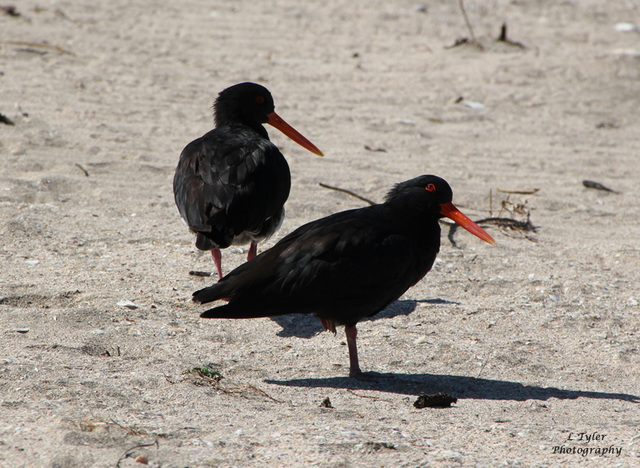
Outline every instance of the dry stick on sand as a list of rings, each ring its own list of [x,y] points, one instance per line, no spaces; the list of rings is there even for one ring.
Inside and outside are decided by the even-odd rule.
[[[128,449],[120,458],[117,462],[116,464],[116,468],[119,468],[122,461],[125,459],[130,457],[131,452],[139,448],[151,447],[155,445],[159,450],[159,444],[158,439],[156,439],[152,442],[147,444],[139,444]]]
[[[464,0],[459,0],[459,6],[470,34],[471,38],[471,43],[475,45],[480,49],[484,49],[483,45],[479,42],[475,36],[471,23],[466,12],[464,4]]]
[[[33,48],[38,49],[46,49],[56,51],[60,53],[75,56],[76,54],[68,50],[58,46],[45,43],[40,43],[25,41],[0,41],[0,44],[21,46]]]
[[[88,176],[89,178],[89,173],[83,166],[78,163],[75,163],[75,166],[81,170],[87,178]]]
[[[321,187],[345,193],[363,201],[371,205],[376,205],[377,203],[365,197],[359,195],[354,192],[350,191],[350,190],[325,184],[321,182],[319,184]]]
[[[507,228],[518,231],[531,232],[536,232],[536,227],[531,223],[529,219],[525,221],[520,221],[515,219],[502,217],[488,217],[475,221],[478,225],[487,224],[493,224],[503,228]],[[458,246],[454,239],[454,235],[457,230],[458,226],[456,223],[450,223],[445,221],[441,221],[449,226],[449,231],[447,237],[453,247],[458,248]],[[535,238],[525,236],[525,238],[531,241],[536,242]]]
[[[248,398],[247,394],[247,390],[252,393],[256,394],[277,403],[283,403],[283,401],[277,399],[271,396],[266,392],[250,384],[246,384],[246,388],[239,385],[231,386],[226,387],[222,386],[218,389],[222,392],[226,394],[234,394],[239,395],[244,398]]]

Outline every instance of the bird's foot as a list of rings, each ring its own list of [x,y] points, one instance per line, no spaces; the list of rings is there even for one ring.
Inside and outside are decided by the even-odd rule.
[[[367,382],[371,382],[376,380],[375,376],[371,374],[367,373],[363,373],[360,369],[354,370],[350,370],[349,377],[353,378],[360,381]]]
[[[336,332],[336,328],[334,320],[321,318],[319,319],[323,328],[323,330],[332,332],[335,336]]]

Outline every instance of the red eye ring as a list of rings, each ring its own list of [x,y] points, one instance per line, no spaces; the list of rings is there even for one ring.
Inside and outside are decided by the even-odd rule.
[[[255,98],[255,102],[258,104],[264,104],[265,100],[263,96],[258,96]]]
[[[430,183],[424,188],[428,191],[431,192],[435,192],[436,190],[436,188],[434,184]]]

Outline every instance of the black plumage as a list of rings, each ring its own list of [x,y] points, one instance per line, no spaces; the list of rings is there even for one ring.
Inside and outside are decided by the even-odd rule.
[[[394,301],[426,275],[433,265],[440,246],[440,229],[438,221],[443,216],[449,217],[483,240],[495,243],[489,235],[455,208],[451,202],[452,192],[447,182],[436,176],[426,175],[398,184],[388,193],[385,203],[342,212],[303,225],[251,261],[235,269],[218,283],[194,293],[193,300],[203,303],[230,297],[228,304],[203,312],[202,318],[248,318],[274,316],[295,313],[312,313],[319,317],[325,328],[334,331],[336,323],[345,325],[350,354],[350,375],[360,377],[356,341],[356,325],[358,321],[376,314]]]
[[[182,151],[173,181],[175,201],[181,215],[196,236],[196,248],[203,250],[211,250],[220,278],[222,274],[219,250],[234,244],[251,243],[248,259],[255,257],[257,243],[273,234],[279,228],[284,216],[284,205],[288,197],[291,185],[289,166],[280,151],[269,139],[263,124],[269,123],[312,152],[323,155],[315,146],[291,127],[275,113],[272,96],[266,88],[254,83],[242,83],[226,89],[220,93],[214,105],[216,128],[188,144]]]

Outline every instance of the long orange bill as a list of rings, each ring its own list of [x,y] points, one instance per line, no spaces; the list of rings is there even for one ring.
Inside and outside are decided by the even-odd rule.
[[[267,123],[279,130],[291,139],[309,151],[319,156],[323,156],[323,153],[312,143],[287,123],[274,112],[267,115],[268,119]]]
[[[488,243],[493,245],[497,242],[485,231],[460,211],[451,202],[440,204],[441,208],[440,213],[444,216],[449,218],[474,235]]]

